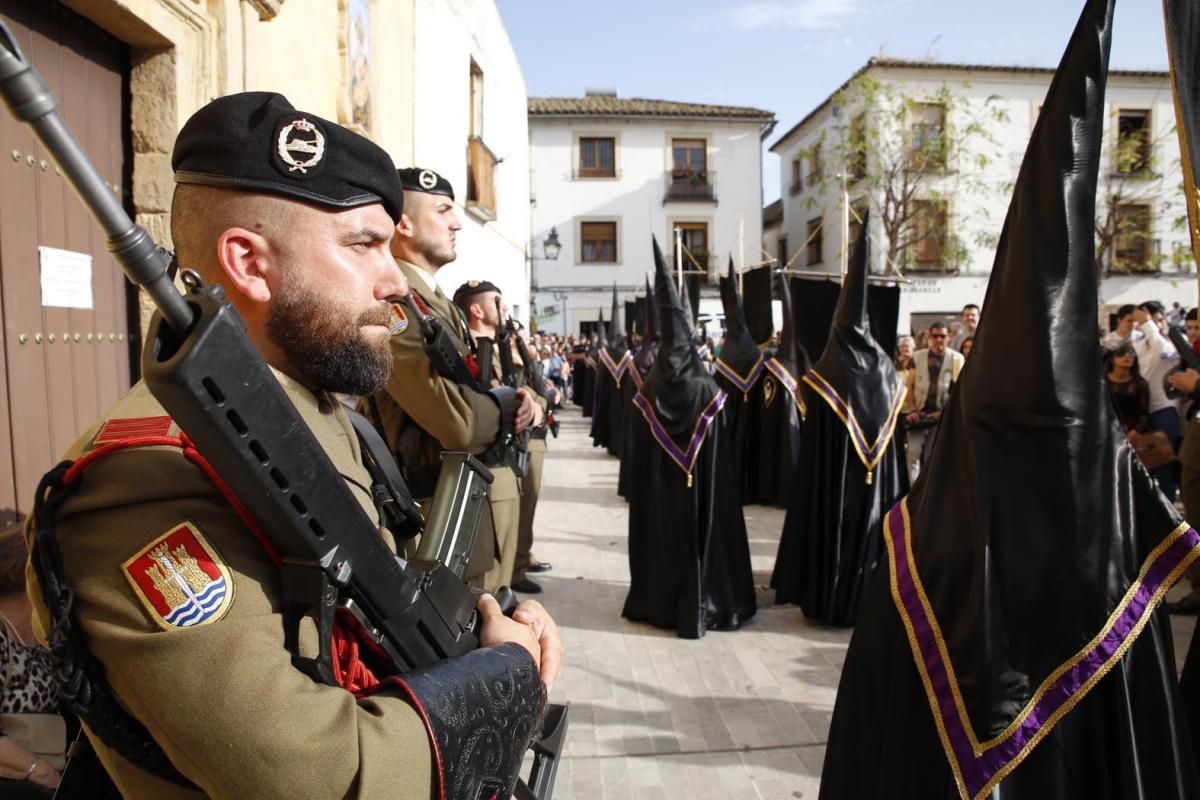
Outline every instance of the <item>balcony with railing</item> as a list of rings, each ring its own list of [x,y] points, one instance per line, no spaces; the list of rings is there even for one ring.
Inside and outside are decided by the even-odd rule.
[[[466,210],[474,216],[484,221],[491,221],[496,219],[497,210],[495,188],[495,170],[498,160],[495,155],[486,145],[480,137],[470,137],[468,141],[468,172]]]
[[[677,168],[666,172],[665,178],[666,186],[664,202],[716,202],[715,183],[716,174],[710,171],[687,168]]]

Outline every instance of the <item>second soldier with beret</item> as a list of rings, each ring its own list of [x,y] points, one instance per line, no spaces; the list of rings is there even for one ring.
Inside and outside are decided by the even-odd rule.
[[[404,208],[390,250],[410,287],[412,306],[395,305],[391,341],[393,373],[386,387],[365,401],[367,414],[375,419],[402,466],[415,497],[430,497],[435,485],[443,451],[463,451],[481,455],[494,476],[488,495],[490,513],[483,516],[467,578],[492,591],[510,582],[513,562],[502,557],[515,546],[519,523],[519,484],[513,471],[497,456],[496,442],[510,429],[519,433],[541,422],[541,410],[528,390],[519,391],[514,409],[502,409],[484,388],[492,382],[483,378],[474,386],[459,383],[435,370],[426,354],[418,320],[408,318],[415,312],[435,317],[450,335],[461,356],[474,360],[473,340],[461,315],[436,281],[437,270],[456,259],[456,235],[462,226],[456,214],[452,184],[432,170],[414,168],[397,171],[404,189]],[[507,421],[502,414],[514,415]]]

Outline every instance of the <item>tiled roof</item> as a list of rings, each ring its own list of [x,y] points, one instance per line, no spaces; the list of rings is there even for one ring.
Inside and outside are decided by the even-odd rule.
[[[774,119],[774,112],[748,107],[718,105],[638,98],[620,98],[612,96],[587,96],[570,98],[550,98],[530,97],[528,103],[529,115],[541,117],[564,116],[609,116],[620,117],[641,116],[646,117],[740,119],[770,121]]]
[[[769,204],[763,210],[763,215],[762,223],[765,228],[783,221],[783,204],[782,197]]]
[[[810,112],[775,141],[769,149],[773,151],[794,134],[827,105],[854,80],[873,68],[909,69],[931,71],[956,71],[1043,75],[1052,76],[1056,68],[1027,66],[1004,65],[963,64],[878,57],[872,57],[824,101]],[[1168,79],[1170,74],[1164,71],[1111,69],[1109,73],[1109,77]]]

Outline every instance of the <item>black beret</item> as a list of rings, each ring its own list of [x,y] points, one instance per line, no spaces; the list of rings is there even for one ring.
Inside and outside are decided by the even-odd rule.
[[[445,196],[454,198],[453,188],[450,182],[434,171],[429,169],[415,168],[405,168],[396,171],[405,190]]]
[[[456,305],[462,300],[473,295],[489,292],[494,292],[501,293],[501,290],[495,285],[489,281],[470,280],[461,285],[454,293],[453,300]]]
[[[280,195],[339,210],[382,203],[394,222],[398,222],[403,208],[403,192],[389,154],[372,141],[339,125],[293,107],[281,94],[266,92],[246,92],[218,98],[194,113],[179,132],[171,159],[176,183],[215,186]]]

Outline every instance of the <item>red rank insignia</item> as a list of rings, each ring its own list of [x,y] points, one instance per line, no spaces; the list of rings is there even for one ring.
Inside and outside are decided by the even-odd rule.
[[[172,426],[172,419],[166,415],[158,416],[107,420],[102,426],[93,440],[93,446],[97,447],[115,442],[149,436],[168,436]]]
[[[157,624],[166,630],[193,627],[217,621],[225,615],[232,604],[234,589],[231,573],[214,548],[191,522],[179,525],[159,537],[138,553],[123,563],[123,571],[139,600]]]

